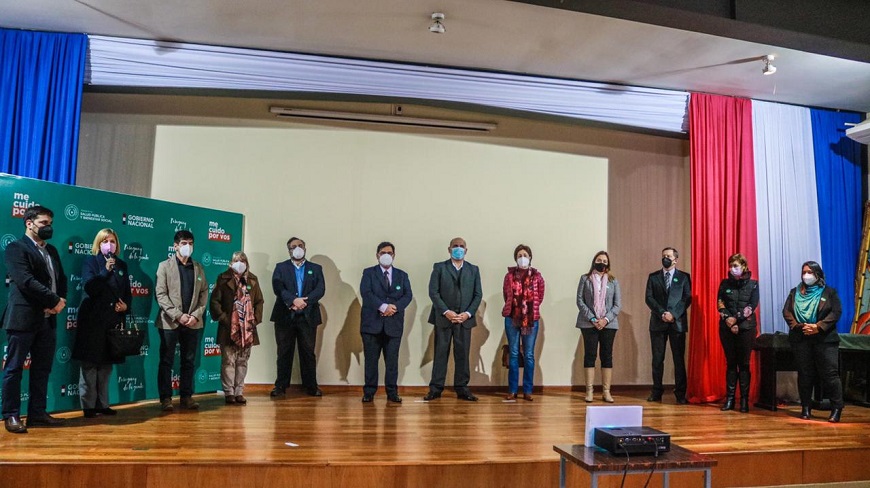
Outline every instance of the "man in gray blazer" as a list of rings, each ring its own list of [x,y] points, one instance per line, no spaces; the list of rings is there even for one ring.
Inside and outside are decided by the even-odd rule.
[[[475,315],[482,299],[482,286],[478,267],[465,261],[467,247],[464,239],[458,237],[451,240],[448,248],[450,259],[434,264],[429,284],[429,295],[433,304],[428,322],[435,326],[435,346],[432,376],[429,387],[430,391],[423,399],[428,401],[440,398],[443,391],[451,342],[453,346],[455,368],[454,377],[454,388],[459,399],[470,401],[477,401],[477,397],[472,394],[468,388],[470,376],[469,365],[469,352],[471,340],[471,330],[476,324]]]
[[[203,327],[203,318],[208,301],[208,286],[202,265],[191,258],[194,240],[192,233],[187,230],[178,230],[174,237],[175,254],[158,265],[155,288],[155,296],[160,310],[157,324],[160,337],[160,358],[157,378],[161,409],[167,412],[173,410],[171,377],[175,354],[176,344],[180,344],[180,357],[181,361],[180,382],[181,407],[190,410],[198,410],[199,404],[193,400],[195,363]]]

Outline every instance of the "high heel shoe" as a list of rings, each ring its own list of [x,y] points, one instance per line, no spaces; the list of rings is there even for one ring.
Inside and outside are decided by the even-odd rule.
[[[811,419],[811,408],[807,406],[803,406],[801,409],[800,419],[807,420]]]
[[[841,416],[842,412],[842,408],[833,408],[831,411],[830,417],[828,418],[828,422],[835,423],[839,423],[840,421]]]

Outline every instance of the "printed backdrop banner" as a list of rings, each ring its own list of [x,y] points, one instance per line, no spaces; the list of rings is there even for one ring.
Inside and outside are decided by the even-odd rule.
[[[5,258],[6,245],[24,235],[23,215],[26,208],[36,205],[48,206],[54,213],[54,235],[50,242],[58,249],[68,281],[67,309],[59,315],[56,353],[48,389],[48,411],[80,409],[78,394],[79,364],[70,358],[76,335],[77,313],[82,297],[81,269],[85,257],[90,254],[93,240],[99,230],[109,227],[115,230],[120,240],[119,254],[128,264],[133,297],[131,318],[138,328],[147,330],[147,335],[139,356],[128,357],[125,363],[115,366],[110,384],[109,401],[114,404],[158,398],[156,375],[159,359],[159,336],[154,323],[159,310],[153,293],[158,264],[173,253],[173,237],[176,230],[189,229],[194,235],[195,241],[193,258],[203,264],[211,293],[217,275],[227,269],[233,253],[243,247],[243,215],[239,214],[0,174],[0,258]],[[205,322],[201,350],[196,359],[195,392],[220,391],[220,348],[216,341],[217,324],[209,317]],[[9,280],[4,259],[0,259],[0,271],[5,277],[6,290],[0,293],[0,310],[5,310],[8,297]],[[22,385],[22,413],[27,411],[29,373],[25,370]],[[173,370],[173,384],[176,389],[179,378],[178,349]],[[4,332],[0,339],[4,364],[6,359],[6,336]]]

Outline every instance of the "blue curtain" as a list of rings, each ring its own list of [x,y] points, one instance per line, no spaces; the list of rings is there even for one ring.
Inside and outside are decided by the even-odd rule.
[[[861,145],[845,136],[846,123],[858,123],[863,118],[860,114],[811,109],[817,193],[819,212],[819,228],[821,240],[822,262],[828,284],[837,290],[842,302],[843,314],[838,326],[838,332],[849,332],[854,317],[855,297],[855,280],[859,250],[862,237],[862,192],[863,180],[862,176]]]
[[[83,34],[66,34],[0,29],[0,172],[68,184],[75,184],[82,91],[88,37]]]

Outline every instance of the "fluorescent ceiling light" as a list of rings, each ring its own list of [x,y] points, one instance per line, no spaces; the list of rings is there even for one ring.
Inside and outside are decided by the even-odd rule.
[[[369,123],[415,127],[482,132],[488,132],[496,129],[498,124],[492,123],[409,117],[398,115],[388,115],[361,113],[302,109],[272,106],[269,111],[280,118],[292,118]]]

